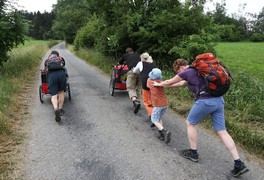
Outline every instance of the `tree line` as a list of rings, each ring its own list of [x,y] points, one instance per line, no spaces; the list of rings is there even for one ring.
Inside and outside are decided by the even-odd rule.
[[[0,23],[4,25],[0,27],[2,41],[10,42],[2,45],[9,46],[3,51],[1,43],[1,52],[7,52],[15,45],[24,41],[26,36],[36,39],[62,39],[74,45],[75,49],[79,49],[81,47],[94,48],[106,55],[116,58],[120,56],[128,46],[133,48],[140,52],[148,51],[155,59],[159,65],[166,66],[171,66],[172,61],[179,57],[191,60],[198,54],[209,51],[215,53],[214,48],[217,42],[224,41],[253,41],[255,42],[264,41],[264,6],[259,14],[247,14],[247,17],[235,13],[232,17],[226,15],[225,2],[216,4],[215,10],[205,13],[204,8],[205,0],[186,0],[184,4],[176,0],[100,0],[78,0],[74,1],[70,0],[59,0],[53,7],[52,12],[35,12],[19,11],[15,10],[11,11],[6,10],[12,0],[2,0],[3,4],[0,4]],[[13,22],[19,30],[11,29]],[[15,23],[10,17],[16,20]]]

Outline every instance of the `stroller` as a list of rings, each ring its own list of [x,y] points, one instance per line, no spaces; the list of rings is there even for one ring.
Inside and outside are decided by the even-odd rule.
[[[47,74],[46,70],[41,70],[41,85],[39,87],[39,94],[40,102],[43,103],[44,101],[44,95],[49,95],[48,89]],[[69,100],[71,100],[71,98],[70,85],[68,81],[68,77],[67,76],[66,89],[65,91],[68,95]]]
[[[116,66],[112,66],[112,72],[109,87],[109,91],[112,96],[114,96],[114,91],[117,90],[125,90],[127,89],[126,86],[127,73],[129,70],[127,65],[114,65]]]

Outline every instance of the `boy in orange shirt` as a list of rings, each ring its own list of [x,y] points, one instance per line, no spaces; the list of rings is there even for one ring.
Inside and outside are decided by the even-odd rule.
[[[159,131],[159,135],[158,138],[166,143],[169,143],[171,139],[171,132],[167,130],[163,127],[162,119],[161,119],[168,107],[168,102],[166,97],[165,92],[163,87],[154,87],[153,84],[156,80],[156,82],[161,82],[162,80],[162,74],[161,70],[157,68],[153,68],[151,72],[149,73],[149,77],[147,81],[147,87],[150,89],[151,99],[152,104],[153,108],[151,118],[152,123],[157,127]]]

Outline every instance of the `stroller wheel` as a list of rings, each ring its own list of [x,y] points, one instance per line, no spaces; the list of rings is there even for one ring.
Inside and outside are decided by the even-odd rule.
[[[71,100],[71,96],[70,85],[71,84],[67,83],[67,88],[68,96],[69,100]]]
[[[109,85],[109,91],[112,96],[114,96],[114,89],[115,85],[114,74],[114,70],[113,73],[112,73]]]
[[[44,93],[42,91],[42,86],[40,84],[39,89],[39,94],[40,102],[43,103],[44,101],[43,102]]]

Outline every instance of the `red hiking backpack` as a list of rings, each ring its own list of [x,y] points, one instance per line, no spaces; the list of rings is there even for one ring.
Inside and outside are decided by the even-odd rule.
[[[51,54],[48,59],[47,62],[47,66],[48,70],[56,70],[63,69],[63,64],[62,59],[61,57],[54,54]]]
[[[218,97],[224,95],[229,89],[232,78],[233,79],[229,71],[224,65],[222,62],[215,58],[215,56],[211,53],[205,53],[197,56],[196,55],[196,59],[192,62],[192,67],[194,67],[200,75],[204,77],[206,85],[208,92],[209,93],[213,96]]]

